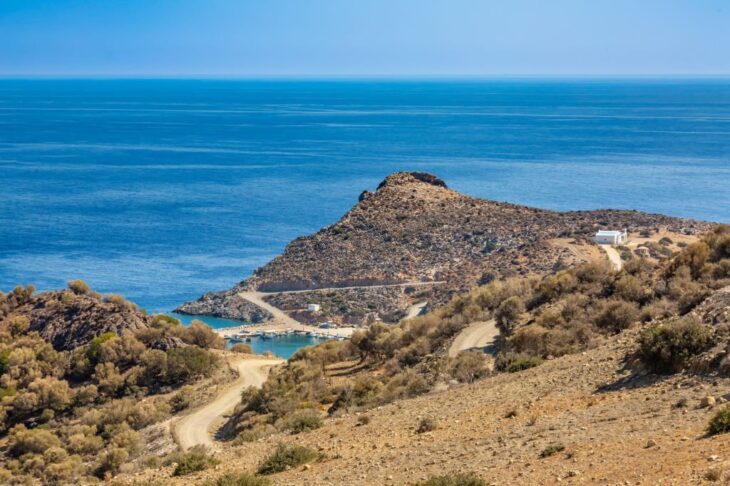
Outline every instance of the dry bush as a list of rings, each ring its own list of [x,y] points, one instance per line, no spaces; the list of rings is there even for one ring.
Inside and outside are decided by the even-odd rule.
[[[279,444],[276,450],[262,462],[258,469],[258,473],[266,475],[284,471],[292,468],[315,460],[320,458],[320,454],[312,449],[303,446]]]
[[[81,295],[86,295],[91,291],[90,287],[87,283],[82,280],[72,280],[67,283],[68,287],[74,294]]]
[[[449,374],[458,381],[464,383],[471,383],[481,378],[488,376],[489,372],[486,358],[482,352],[463,351],[454,358],[450,360],[449,367]]]
[[[711,327],[694,318],[685,317],[670,322],[653,325],[643,331],[639,337],[639,358],[645,367],[655,372],[664,373],[681,371],[693,357],[706,350],[714,344],[714,333]]]
[[[634,303],[618,299],[609,299],[607,300],[600,300],[595,303],[590,316],[595,325],[602,329],[615,333],[628,328],[639,319],[639,314],[638,306]]]
[[[252,345],[241,343],[235,343],[230,349],[232,352],[244,354],[253,354],[253,350],[251,346]]]

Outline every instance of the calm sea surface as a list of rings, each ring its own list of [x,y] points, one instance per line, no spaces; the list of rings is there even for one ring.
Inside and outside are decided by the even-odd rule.
[[[500,80],[470,81],[227,81],[205,80],[0,80],[0,289],[7,290],[20,283],[35,283],[40,290],[62,287],[71,278],[83,278],[99,291],[121,293],[151,311],[167,311],[207,290],[227,288],[282,251],[286,242],[335,221],[354,204],[363,188],[372,190],[389,173],[400,170],[429,171],[445,179],[451,187],[476,196],[554,209],[631,208],[730,223],[730,80],[618,81]]]

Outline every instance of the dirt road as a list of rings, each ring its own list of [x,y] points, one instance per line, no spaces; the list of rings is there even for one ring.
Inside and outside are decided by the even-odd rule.
[[[450,357],[456,356],[459,352],[472,349],[479,349],[488,354],[494,354],[496,351],[496,341],[499,336],[499,331],[493,318],[487,321],[480,321],[471,324],[457,335],[448,351]]]
[[[265,359],[261,358],[251,359],[239,358],[229,364],[238,371],[239,377],[210,402],[185,416],[174,425],[174,436],[181,449],[185,450],[196,445],[205,445],[214,448],[216,444],[213,438],[214,432],[214,427],[221,424],[225,415],[231,412],[240,401],[242,391],[249,386],[260,387],[266,379],[269,369],[273,366],[283,363],[283,360],[275,359]]]
[[[599,245],[603,250],[606,254],[610,262],[616,271],[621,271],[623,263],[620,255],[614,247],[610,245]]]
[[[405,319],[409,319],[423,314],[427,306],[428,301],[422,301],[414,304],[409,307],[406,314]]]

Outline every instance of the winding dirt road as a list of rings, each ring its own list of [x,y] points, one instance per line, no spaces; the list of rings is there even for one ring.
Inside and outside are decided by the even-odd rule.
[[[493,355],[496,351],[496,341],[500,334],[494,319],[489,319],[491,320],[474,322],[460,332],[454,340],[448,351],[449,357],[454,357],[462,351],[475,349],[481,350],[487,354]]]
[[[181,449],[186,450],[196,445],[203,445],[214,448],[216,444],[213,438],[215,426],[222,424],[224,416],[230,413],[241,400],[241,391],[250,386],[260,387],[266,379],[270,368],[285,361],[278,359],[265,359],[261,358],[251,359],[239,358],[228,363],[239,372],[239,377],[215,397],[212,401],[188,414],[175,424],[173,433],[176,440]]]

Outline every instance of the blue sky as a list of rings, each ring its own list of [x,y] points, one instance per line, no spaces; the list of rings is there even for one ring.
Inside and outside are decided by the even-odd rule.
[[[260,76],[457,75],[521,75],[730,74],[730,2],[723,0],[135,0],[0,0],[0,75],[164,75]]]

